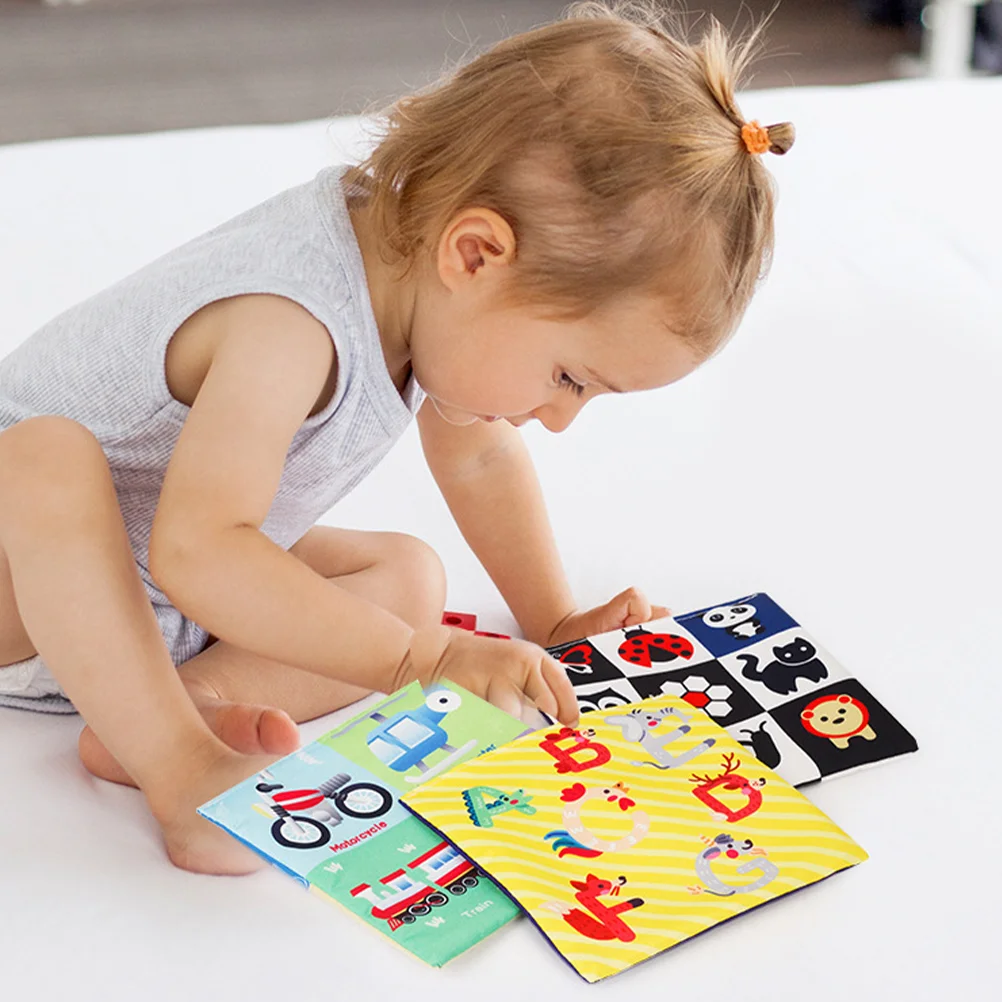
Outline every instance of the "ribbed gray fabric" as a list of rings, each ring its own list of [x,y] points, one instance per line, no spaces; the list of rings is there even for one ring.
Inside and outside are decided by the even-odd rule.
[[[341,186],[344,164],[323,169],[312,182],[287,190],[167,254],[114,285],[51,320],[0,363],[0,430],[34,415],[60,414],[84,424],[99,440],[106,454],[137,565],[176,666],[201,651],[208,636],[204,629],[179,614],[153,582],[148,571],[148,539],[164,473],[189,408],[171,396],[164,376],[165,350],[172,335],[188,316],[215,300],[247,293],[275,293],[301,304],[329,329],[338,355],[338,377],[334,395],[324,410],[305,421],[292,440],[277,493],[261,531],[286,550],[378,464],[415,415],[425,395],[412,377],[401,396],[386,369],[361,257]],[[46,672],[26,671],[39,666],[37,658],[0,670],[0,704],[52,712],[76,712]],[[22,678],[33,674],[44,682],[20,694],[10,691],[18,667]]]

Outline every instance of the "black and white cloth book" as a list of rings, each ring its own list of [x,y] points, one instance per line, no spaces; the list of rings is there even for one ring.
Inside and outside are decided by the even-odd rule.
[[[795,786],[805,784],[917,750],[916,740],[892,714],[796,620],[765,593],[756,593],[735,601],[547,648],[565,667],[575,688],[582,715],[663,694],[676,695],[724,727],[750,754]]]

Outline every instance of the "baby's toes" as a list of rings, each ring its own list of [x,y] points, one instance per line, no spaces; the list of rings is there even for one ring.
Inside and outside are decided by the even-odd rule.
[[[284,711],[274,708],[264,708],[259,719],[258,728],[261,751],[268,754],[289,754],[300,748],[300,739],[298,727],[291,717]]]
[[[287,754],[299,748],[298,727],[285,712],[277,709],[253,704],[221,703],[213,707],[209,724],[218,737],[237,752],[250,755],[259,754]]]

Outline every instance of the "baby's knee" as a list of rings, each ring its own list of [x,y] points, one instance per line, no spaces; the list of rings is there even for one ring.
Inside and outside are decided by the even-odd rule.
[[[44,415],[26,419],[0,433],[0,482],[21,488],[30,488],[33,484],[50,482],[63,487],[72,482],[75,474],[90,475],[96,465],[108,465],[101,446],[91,431],[77,421],[58,415]]]
[[[104,479],[110,481],[107,460],[99,442],[87,428],[74,420],[56,415],[46,415],[26,419],[0,433],[0,494],[12,501],[19,514],[37,518],[65,515],[80,510],[82,494],[93,490]]]
[[[387,533],[387,546],[390,552],[388,558],[393,568],[394,578],[399,587],[400,602],[409,614],[402,617],[414,627],[438,625],[441,621],[446,595],[446,574],[444,566],[436,551],[421,539],[404,533]]]

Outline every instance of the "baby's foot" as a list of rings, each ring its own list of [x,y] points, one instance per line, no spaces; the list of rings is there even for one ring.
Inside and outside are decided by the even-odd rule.
[[[198,873],[237,875],[252,873],[266,865],[266,861],[222,829],[198,815],[196,808],[274,762],[276,756],[247,756],[235,754],[219,743],[216,751],[208,755],[208,762],[193,764],[189,772],[181,772],[173,781],[146,792],[151,811],[161,828],[169,858],[178,867]]]
[[[210,689],[187,679],[185,684],[189,694],[210,728],[223,742],[235,751],[245,755],[270,755],[274,757],[284,756],[298,749],[300,744],[298,727],[288,714],[276,708],[253,704],[232,702],[220,698]],[[92,774],[106,780],[124,785],[138,786],[106,748],[89,726],[85,726],[80,735],[78,746],[81,761]]]
[[[205,684],[188,678],[184,684],[189,694],[211,729],[223,742],[236,751],[246,755],[285,755],[299,749],[300,743],[298,727],[288,713],[277,708],[258,704],[233,702],[225,699]]]

